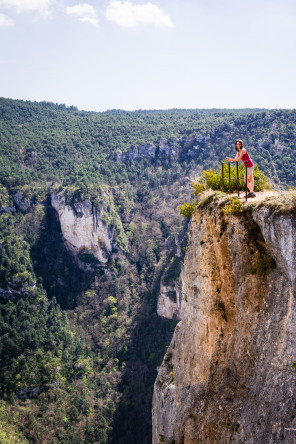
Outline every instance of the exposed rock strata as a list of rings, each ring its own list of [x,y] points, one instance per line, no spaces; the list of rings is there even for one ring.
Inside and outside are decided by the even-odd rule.
[[[143,143],[136,146],[132,146],[128,152],[124,153],[120,150],[117,150],[114,157],[114,160],[119,161],[133,160],[139,158],[145,158],[154,157],[156,148],[155,148],[154,144],[150,143]]]
[[[184,159],[188,158],[192,159],[197,157],[199,153],[210,147],[213,142],[213,137],[206,134],[200,134],[196,136],[184,137],[181,139],[174,137],[167,139],[160,139],[157,147],[152,143],[142,143],[131,147],[126,153],[118,149],[112,157],[113,160],[118,162],[123,161],[133,160],[141,158],[149,158],[151,159],[159,156],[164,157],[162,156],[171,157],[176,159],[181,156]]]
[[[51,197],[51,202],[58,215],[60,221],[62,233],[68,247],[76,254],[84,250],[91,253],[102,263],[106,263],[112,251],[114,234],[114,228],[109,226],[102,220],[103,212],[103,208],[100,209],[93,207],[90,201],[86,199],[77,202],[72,206],[66,204],[65,197],[57,195],[53,193]]]
[[[183,290],[187,300],[182,320],[178,325],[159,372],[155,385],[153,401],[153,444],[160,442],[179,444],[222,443],[266,444],[283,442],[288,444],[296,442],[296,373],[292,366],[296,359],[296,317],[295,294],[296,235],[295,220],[292,216],[274,214],[271,209],[262,208],[240,216],[223,216],[217,202],[204,208],[196,209],[192,217],[184,266]],[[277,266],[272,266],[269,254],[273,256]],[[270,264],[265,270],[261,263]]]

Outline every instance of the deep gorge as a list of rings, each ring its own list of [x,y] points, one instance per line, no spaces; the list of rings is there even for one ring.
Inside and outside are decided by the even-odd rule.
[[[176,328],[180,330],[179,319],[183,318],[187,297],[180,285],[180,272],[184,272],[183,261],[191,247],[187,243],[188,221],[179,214],[178,206],[191,199],[190,180],[204,169],[219,167],[221,161],[233,148],[233,141],[238,135],[244,139],[260,168],[273,178],[268,159],[272,156],[282,188],[295,183],[295,146],[293,129],[296,125],[295,111],[270,110],[183,110],[91,113],[48,103],[37,103],[0,99],[0,305],[1,367],[0,382],[2,431],[20,442],[121,443],[150,443],[152,435],[151,417],[153,385]],[[218,296],[214,309],[218,327],[232,319],[225,302]],[[224,230],[220,227],[221,241],[230,255]],[[254,236],[258,236],[260,223],[253,221]],[[156,433],[169,437],[160,427]]]

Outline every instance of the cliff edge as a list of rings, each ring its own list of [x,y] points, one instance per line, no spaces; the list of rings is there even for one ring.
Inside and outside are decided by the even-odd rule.
[[[223,443],[296,443],[296,372],[293,365],[296,360],[296,316],[295,293],[296,267],[296,224],[295,207],[288,210],[276,204],[276,198],[271,197],[268,202],[247,204],[239,214],[225,214],[223,210],[228,199],[212,193],[194,210],[189,230],[189,240],[184,261],[183,280],[183,293],[186,303],[182,316],[158,373],[153,395],[153,444],[162,442],[172,444]]]

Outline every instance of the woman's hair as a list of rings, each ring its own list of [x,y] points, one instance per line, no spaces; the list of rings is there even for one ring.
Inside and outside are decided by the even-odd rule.
[[[237,139],[235,142],[235,148],[237,152],[238,150],[237,145],[236,147],[237,142],[240,142],[241,144],[241,148],[243,148],[243,141],[241,139]]]

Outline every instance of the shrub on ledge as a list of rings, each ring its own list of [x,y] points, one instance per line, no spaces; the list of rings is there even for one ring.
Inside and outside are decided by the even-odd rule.
[[[194,180],[191,183],[193,190],[191,194],[196,198],[193,203],[186,202],[179,206],[178,208],[181,214],[185,217],[191,217],[195,207],[199,202],[201,193],[209,189],[217,191],[222,191],[222,167],[220,167],[216,170],[203,170],[201,177]],[[257,164],[254,169],[254,173],[255,191],[260,191],[272,188],[268,178],[263,171],[259,170]],[[242,163],[239,167],[239,180],[240,178],[239,187],[240,191],[245,191],[245,185],[244,179],[245,169]],[[227,193],[229,189],[228,174],[228,166],[224,170],[224,188]],[[238,211],[238,203],[232,203],[231,208],[226,206],[226,211],[237,211],[234,213],[227,213],[230,214],[237,214],[242,210]],[[230,179],[236,179],[236,165],[232,165],[230,171]],[[231,185],[231,192],[235,192],[237,189],[237,180],[231,180],[230,187]],[[237,210],[233,210],[235,206]]]

